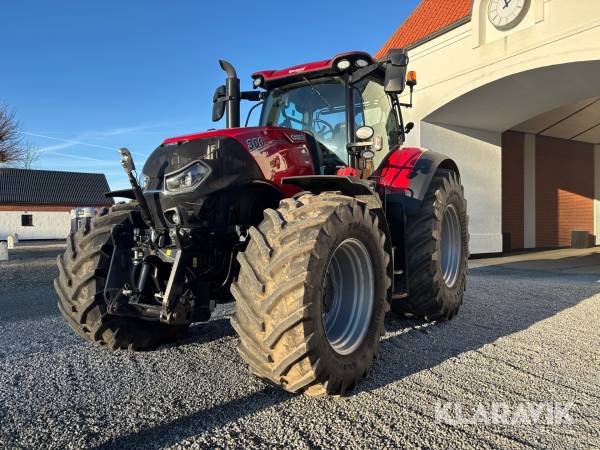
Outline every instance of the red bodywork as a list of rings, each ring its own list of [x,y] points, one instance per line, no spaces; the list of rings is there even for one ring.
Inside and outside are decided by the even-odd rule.
[[[379,185],[392,191],[401,190],[405,190],[409,188],[415,165],[425,150],[420,148],[410,147],[395,149],[377,170],[374,175]]]
[[[246,128],[234,128],[211,131],[165,139],[164,144],[169,144],[210,137],[223,136],[235,139],[250,153],[263,175],[265,180],[277,186],[280,191],[286,196],[290,196],[300,191],[298,187],[282,184],[282,179],[291,176],[302,176],[313,175],[317,172],[314,167],[308,147],[306,133],[288,128],[274,127],[248,127]]]
[[[262,78],[266,85],[281,80],[287,83],[291,82],[290,78],[296,77],[301,78],[307,76],[308,74],[313,75],[320,73],[327,73],[333,71],[338,72],[335,66],[339,60],[346,59],[352,63],[359,59],[366,60],[370,65],[373,61],[371,55],[365,52],[354,51],[339,54],[330,59],[302,64],[279,70],[269,70],[259,71],[252,74],[252,79]]]
[[[249,127],[247,128],[231,128],[181,136],[165,139],[162,144],[170,144],[210,137],[223,136],[235,139],[250,153],[263,175],[265,180],[277,186],[284,196],[290,196],[300,191],[298,187],[282,183],[283,178],[294,176],[305,176],[314,175],[318,173],[313,164],[307,142],[307,134],[301,131],[278,127]],[[409,188],[414,165],[423,153],[423,149],[410,147],[397,149],[391,152],[372,176],[381,187],[385,187],[389,191],[405,190]],[[339,170],[337,175],[346,176],[358,176],[358,170],[348,167]]]

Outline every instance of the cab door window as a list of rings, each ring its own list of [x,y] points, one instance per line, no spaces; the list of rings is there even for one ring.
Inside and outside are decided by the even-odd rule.
[[[354,85],[355,119],[355,124],[356,128],[363,126],[369,126],[373,128],[374,134],[383,138],[383,147],[381,151],[376,152],[374,162],[376,168],[379,165],[389,151],[399,144],[399,137],[400,133],[399,128],[390,100],[389,96],[385,93],[382,82],[374,78],[368,77]]]

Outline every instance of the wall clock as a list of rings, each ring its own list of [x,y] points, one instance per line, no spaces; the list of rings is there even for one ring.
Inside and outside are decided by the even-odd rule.
[[[488,7],[488,19],[497,29],[502,30],[510,29],[519,23],[527,11],[530,0],[490,0]]]

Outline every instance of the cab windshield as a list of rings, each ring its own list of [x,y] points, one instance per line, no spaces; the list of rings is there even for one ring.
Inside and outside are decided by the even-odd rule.
[[[270,91],[261,114],[261,126],[277,126],[300,130],[310,133],[320,144],[333,153],[342,161],[347,161],[347,153],[346,146],[347,140],[345,83],[340,77],[329,77],[320,79],[308,80],[274,89]]]

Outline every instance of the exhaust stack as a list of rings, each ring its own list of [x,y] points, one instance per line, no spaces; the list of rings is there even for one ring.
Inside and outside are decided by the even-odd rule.
[[[232,64],[224,60],[219,60],[219,63],[222,69],[227,73],[226,86],[226,97],[227,101],[226,110],[226,124],[227,128],[234,128],[240,126],[240,81]]]

